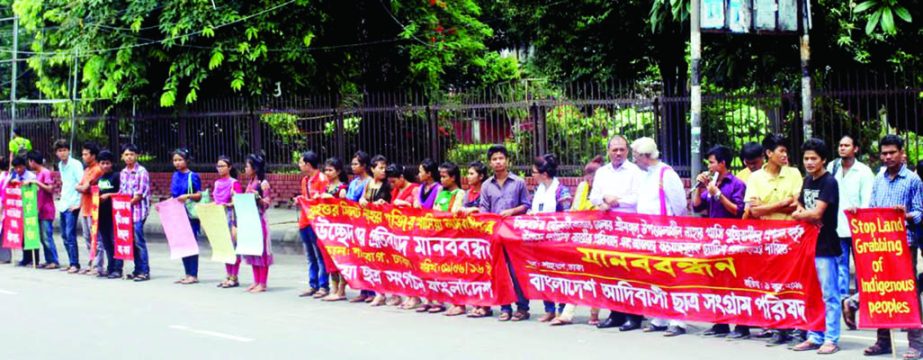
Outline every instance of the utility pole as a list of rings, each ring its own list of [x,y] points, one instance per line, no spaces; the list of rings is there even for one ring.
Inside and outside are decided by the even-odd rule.
[[[18,60],[18,17],[14,17],[13,20],[12,48],[11,77],[10,105],[11,109],[11,123],[9,140],[12,141],[13,137],[13,132],[15,128],[15,124],[17,115],[17,108],[16,104],[17,98],[16,94],[17,84]]]
[[[700,72],[701,50],[700,11],[700,0],[691,0],[691,7],[690,21],[691,37],[690,41],[691,49],[691,91],[690,96],[691,118],[691,142],[690,178],[695,178],[701,171],[702,162],[701,149],[701,114],[702,106],[701,99]]]
[[[802,20],[802,28],[803,32],[800,41],[800,61],[802,77],[801,82],[802,120],[804,139],[806,140],[813,137],[813,115],[811,77],[809,65],[810,57],[809,30],[811,26],[810,15],[810,1],[803,1]]]

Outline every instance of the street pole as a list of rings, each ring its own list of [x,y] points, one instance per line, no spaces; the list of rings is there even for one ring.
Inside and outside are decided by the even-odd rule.
[[[802,77],[801,82],[802,120],[804,139],[806,140],[813,137],[813,113],[812,100],[811,77],[809,66],[810,54],[809,34],[810,24],[810,14],[809,1],[805,1],[803,6],[802,21],[802,27],[803,33],[800,40],[800,61]]]
[[[11,109],[11,123],[9,140],[13,141],[13,131],[15,128],[16,115],[17,115],[16,104],[17,96],[16,98],[18,63],[18,17],[14,17],[13,20],[12,48],[11,77],[10,103]]]
[[[700,20],[700,0],[691,0],[691,7],[690,21],[691,37],[691,92],[690,96],[691,118],[691,142],[690,178],[695,178],[701,171],[702,160],[701,155],[701,97],[700,74],[701,46]]]

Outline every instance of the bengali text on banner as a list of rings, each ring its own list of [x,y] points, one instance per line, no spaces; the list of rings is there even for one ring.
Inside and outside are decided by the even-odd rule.
[[[814,256],[817,228],[808,224],[790,221],[760,221],[651,216],[617,213],[580,212],[506,218],[497,232],[509,254],[513,270],[527,298],[590,306],[653,317],[780,328],[823,329],[823,305],[814,264]]]
[[[510,303],[515,299],[506,263],[499,242],[493,240],[494,230],[500,218],[494,216],[458,217],[451,214],[387,206],[364,208],[354,202],[332,199],[306,201],[299,197],[299,202],[307,211],[325,258],[329,271],[338,271],[351,287],[384,293],[423,297],[431,300],[460,304],[489,306]]]

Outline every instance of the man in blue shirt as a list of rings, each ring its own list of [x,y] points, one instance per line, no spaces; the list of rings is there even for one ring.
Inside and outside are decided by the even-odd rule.
[[[912,261],[912,268],[916,269],[917,256],[916,229],[923,217],[923,183],[918,175],[908,169],[904,162],[904,140],[896,135],[887,135],[879,143],[880,157],[884,170],[877,174],[873,183],[871,200],[869,206],[873,208],[896,208],[905,212],[907,224],[907,240],[910,245],[910,253]],[[909,348],[904,355],[903,359],[919,359],[923,350],[923,329],[918,327],[907,329]],[[864,354],[868,356],[892,353],[891,340],[891,333],[889,329],[878,329],[876,343],[865,350]],[[849,303],[851,310],[857,308],[854,300]]]

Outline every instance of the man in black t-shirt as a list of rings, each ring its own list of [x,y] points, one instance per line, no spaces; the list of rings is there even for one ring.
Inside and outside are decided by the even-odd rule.
[[[106,257],[108,262],[107,271],[109,279],[114,279],[121,278],[122,273],[123,261],[114,258],[114,246],[112,212],[112,204],[111,197],[119,192],[120,184],[120,173],[113,170],[114,155],[109,150],[103,150],[98,154],[97,159],[103,174],[98,181],[99,192],[98,231],[98,236],[105,250]]]
[[[837,214],[839,194],[838,184],[833,175],[826,171],[826,162],[829,156],[827,145],[821,140],[812,137],[802,146],[803,162],[807,175],[804,180],[798,208],[792,215],[795,219],[811,222],[821,227],[816,242],[815,264],[825,306],[825,331],[821,332],[813,331],[809,332],[808,339],[792,348],[796,351],[816,350],[820,354],[832,354],[839,350],[838,344],[840,333],[840,320],[841,306],[838,293],[838,273],[835,260],[842,252],[836,231],[838,218]]]

